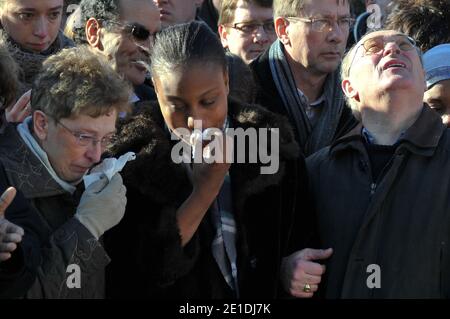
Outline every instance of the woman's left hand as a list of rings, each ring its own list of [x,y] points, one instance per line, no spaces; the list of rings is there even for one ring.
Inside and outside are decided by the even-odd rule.
[[[12,123],[19,123],[23,122],[24,119],[30,115],[31,115],[31,108],[30,104],[31,94],[31,90],[29,90],[13,105],[8,107],[5,111],[5,115],[7,122]]]

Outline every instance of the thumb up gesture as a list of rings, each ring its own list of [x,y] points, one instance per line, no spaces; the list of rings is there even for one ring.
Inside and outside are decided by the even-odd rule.
[[[24,230],[20,227],[10,222],[4,217],[6,210],[13,200],[16,194],[16,188],[10,187],[0,196],[0,263],[6,261],[11,258],[12,254],[17,248],[17,244],[20,243],[24,234]]]

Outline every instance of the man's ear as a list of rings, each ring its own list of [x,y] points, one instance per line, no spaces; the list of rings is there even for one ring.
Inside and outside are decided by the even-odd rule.
[[[102,51],[103,51],[103,46],[101,40],[101,27],[99,21],[94,18],[90,18],[86,23],[85,29],[86,37],[87,41],[91,47],[96,48],[97,48]]]
[[[228,48],[228,42],[227,37],[228,35],[227,28],[223,25],[222,24],[218,26],[218,33],[219,33],[222,45],[224,48]]]
[[[277,17],[274,21],[275,28],[278,39],[285,45],[286,45],[290,44],[289,31],[288,27],[289,23],[285,18],[281,17]]]
[[[33,120],[33,131],[35,135],[40,141],[44,141],[47,137],[48,133],[48,117],[41,111],[38,110],[34,111],[32,116]]]
[[[345,78],[342,82],[341,86],[344,93],[347,97],[351,99],[355,99],[358,103],[360,101],[359,98],[359,94],[357,90],[353,87],[349,79],[347,78]]]

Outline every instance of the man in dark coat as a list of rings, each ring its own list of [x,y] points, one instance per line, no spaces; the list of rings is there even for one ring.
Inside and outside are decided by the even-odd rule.
[[[326,247],[333,247],[333,254],[329,260],[321,288],[327,298],[450,298],[450,209],[450,135],[438,114],[423,104],[424,86],[424,73],[419,53],[413,40],[398,31],[386,30],[371,33],[362,38],[344,59],[342,73],[344,91],[357,117],[361,118],[361,124],[328,147],[308,158],[307,166],[316,209],[320,237]]]
[[[273,5],[274,9],[275,27],[278,38],[267,51],[249,65],[253,70],[256,83],[259,87],[255,97],[255,102],[268,108],[272,111],[287,116],[295,130],[296,138],[305,156],[309,155],[326,146],[353,127],[356,123],[342,96],[338,68],[344,53],[351,23],[350,12],[348,1],[325,0],[275,0]]]

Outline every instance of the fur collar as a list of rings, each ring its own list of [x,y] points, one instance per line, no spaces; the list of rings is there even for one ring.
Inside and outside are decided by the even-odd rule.
[[[116,139],[105,155],[110,156],[119,156],[129,151],[137,153],[137,159],[127,164],[122,173],[125,183],[145,195],[160,203],[170,202],[179,198],[180,193],[189,194],[191,186],[186,169],[185,164],[175,164],[171,159],[172,142],[164,125],[163,119],[157,104],[149,103],[140,113],[120,123]],[[240,191],[244,197],[249,195],[258,193],[269,186],[278,184],[285,173],[286,161],[295,160],[300,156],[300,150],[295,140],[293,132],[286,118],[275,114],[261,107],[253,105],[243,105],[230,99],[229,104],[229,113],[233,128],[279,128],[280,134],[280,146],[279,150],[280,162],[280,168],[278,172],[272,175],[260,175],[261,164],[232,164],[230,170],[233,184],[239,185]]]

